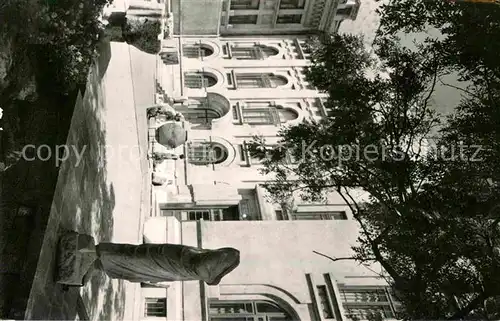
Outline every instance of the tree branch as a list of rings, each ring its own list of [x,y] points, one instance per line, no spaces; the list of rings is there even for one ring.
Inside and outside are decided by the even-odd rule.
[[[438,65],[437,62],[434,71],[434,75],[431,87],[429,92],[425,100],[424,99],[423,113],[427,109],[429,100],[434,92],[438,77]],[[436,58],[435,54],[434,56],[434,60]]]
[[[351,260],[363,262],[369,261],[373,261],[376,259],[374,258],[366,258],[362,259],[354,257],[337,257],[339,258],[329,256],[327,255],[314,250],[313,249],[313,253],[317,254],[326,258],[334,262],[340,261]]]
[[[373,253],[375,259],[384,269],[391,277],[394,281],[397,288],[402,289],[409,289],[409,281],[402,277],[384,258],[379,248],[379,244],[375,242],[370,236],[370,234],[367,229],[362,220],[357,214],[353,215],[353,216],[360,225],[370,244],[370,247]],[[339,188],[339,193],[347,204],[347,200]],[[352,199],[353,199],[347,190],[346,191],[347,195]]]
[[[447,320],[460,320],[462,319],[475,309],[482,305],[484,301],[488,298],[488,296],[485,292],[481,292],[476,298],[471,301],[464,307],[452,315],[451,317],[447,318]]]
[[[448,87],[456,89],[465,93],[468,95],[469,95],[478,99],[480,99],[482,98],[478,96],[463,88],[449,84],[444,83],[441,78],[439,78],[439,82],[443,85]]]

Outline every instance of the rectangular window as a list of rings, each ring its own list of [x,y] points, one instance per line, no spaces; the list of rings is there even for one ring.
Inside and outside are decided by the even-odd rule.
[[[391,306],[379,306],[365,305],[367,306],[359,305],[344,305],[344,310],[346,311],[346,315],[351,319],[364,320],[379,319],[380,317],[383,319],[394,319],[395,315],[392,311]]]
[[[337,9],[336,14],[339,15],[349,16],[351,14],[352,8],[350,7],[346,8],[341,8]]]
[[[258,10],[259,8],[260,0],[231,0],[230,10]]]
[[[200,44],[184,44],[183,47],[183,55],[188,58],[198,58],[202,57],[207,56],[206,51],[205,47],[204,49]]]
[[[300,9],[304,8],[305,1],[303,0],[281,0],[280,5],[280,9]]]
[[[295,14],[293,15],[279,15],[277,19],[277,23],[280,24],[300,24],[302,19],[302,15],[300,14]]]
[[[245,88],[271,88],[278,87],[273,82],[273,74],[255,73],[256,74],[250,73],[243,73],[241,74],[236,74],[236,82],[238,87]]]
[[[239,116],[238,107],[234,105],[233,107],[232,105],[232,115],[234,120],[239,120]]]
[[[233,25],[242,24],[257,24],[258,15],[234,15],[229,17],[229,24]]]
[[[227,81],[229,86],[234,86],[233,79],[233,77],[231,73],[227,73],[226,75]]]
[[[327,289],[327,287],[323,285],[319,286],[317,286],[317,289],[321,308],[323,313],[323,317],[329,319],[334,318],[333,310],[330,304],[329,297]]]
[[[189,88],[196,89],[200,89],[209,87],[213,86],[216,82],[216,80],[212,79],[213,77],[208,76],[205,74],[201,72],[187,72],[185,73],[184,74],[184,85]]]
[[[209,302],[209,320],[212,321],[288,321],[293,319],[277,305],[268,301],[216,301]]]
[[[395,312],[390,297],[389,293],[386,288],[366,289],[355,287],[341,286],[343,287],[339,287],[341,300],[347,317],[361,319],[369,319],[376,318],[391,319],[395,318]]]
[[[243,163],[244,162],[247,160],[246,151],[244,145],[238,145],[240,157],[240,159]]]
[[[145,301],[145,311],[144,316],[147,317],[166,317],[166,298],[146,298]]]
[[[342,298],[345,303],[358,303],[379,302],[389,302],[389,300],[386,292],[384,288],[378,289],[353,289],[345,288],[341,290]]]
[[[253,60],[260,59],[263,57],[257,47],[244,47],[232,46],[231,49],[232,57],[233,57],[240,60]]]
[[[226,27],[226,26],[228,23],[227,18],[225,14],[225,13],[224,11],[221,15],[220,20],[220,26],[225,27]]]
[[[254,312],[252,303],[248,303],[216,302],[210,302],[209,314],[213,315],[242,314],[253,314]]]
[[[211,163],[211,151],[210,144],[208,143],[189,143],[188,146],[188,152],[187,156],[190,163],[200,165],[207,165]]]
[[[252,125],[273,125],[279,122],[279,115],[277,119],[277,116],[273,111],[276,110],[272,107],[264,108],[250,108],[242,107],[242,119],[244,123]]]
[[[250,214],[250,208],[249,201],[248,199],[244,199],[240,201],[239,206],[239,211],[241,215],[244,215],[249,216]]]
[[[210,211],[208,210],[197,210],[195,211],[189,211],[188,214],[188,219],[192,221],[195,221],[203,219],[203,220],[210,221]]]
[[[347,217],[346,212],[342,211],[337,211],[339,212],[310,212],[294,213],[292,216],[294,220],[347,220]]]
[[[191,88],[204,88],[203,77],[201,74],[191,73],[186,73],[185,75],[184,82],[186,87]]]

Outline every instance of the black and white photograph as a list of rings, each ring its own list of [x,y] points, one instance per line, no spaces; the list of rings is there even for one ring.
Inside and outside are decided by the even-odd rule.
[[[500,0],[0,0],[0,320],[164,321],[389,321],[500,320]]]

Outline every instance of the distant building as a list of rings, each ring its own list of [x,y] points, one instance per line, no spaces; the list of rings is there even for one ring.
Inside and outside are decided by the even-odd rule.
[[[355,19],[360,5],[360,0],[171,0],[171,11],[174,16],[174,34],[183,36],[200,35],[222,36],[235,35],[259,35],[308,34],[319,31],[328,32],[335,32],[343,19]]]

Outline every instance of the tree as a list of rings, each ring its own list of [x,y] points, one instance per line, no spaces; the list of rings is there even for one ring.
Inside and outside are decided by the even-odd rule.
[[[103,28],[99,19],[104,6],[112,2],[107,0],[91,0],[82,2],[77,0],[47,1],[5,0],[0,7],[0,38],[10,39],[12,46],[12,54],[14,58],[7,75],[9,86],[5,89],[0,98],[5,106],[5,101],[13,99],[27,81],[36,73],[37,85],[42,86],[41,92],[69,93],[86,82],[89,68],[95,57],[100,34]]]
[[[491,82],[493,78],[500,79],[500,67],[497,56],[500,49],[500,27],[498,23],[500,19],[500,5],[491,3],[457,2],[418,0],[393,0],[381,6],[379,11],[381,19],[378,37],[394,36],[400,32],[421,32],[431,28],[438,29],[443,36],[439,39],[429,37],[423,45],[431,50],[437,49],[442,66],[459,71],[463,80],[471,80],[476,83]]]
[[[252,155],[263,159],[263,174],[276,176],[276,180],[265,187],[274,199],[297,194],[305,200],[322,201],[327,193],[337,192],[348,205],[360,227],[360,235],[352,257],[335,258],[331,260],[355,260],[362,263],[377,262],[384,268],[387,277],[403,307],[402,317],[408,319],[482,319],[496,317],[498,309],[492,307],[500,294],[499,205],[500,190],[496,182],[496,167],[485,160],[472,161],[474,151],[465,148],[464,143],[479,139],[487,151],[485,159],[492,160],[500,155],[483,131],[467,127],[467,120],[475,117],[477,123],[484,121],[497,129],[498,121],[486,121],[475,115],[477,109],[489,117],[499,112],[494,108],[492,87],[483,88],[479,97],[469,96],[459,106],[461,112],[448,122],[442,125],[438,116],[430,109],[429,102],[438,77],[449,70],[451,62],[443,60],[442,48],[438,46],[422,46],[416,51],[401,47],[393,35],[379,37],[376,49],[378,61],[367,52],[360,37],[335,35],[315,47],[307,77],[319,89],[330,95],[326,104],[330,117],[320,122],[309,121],[280,130],[281,144],[276,148],[267,148],[264,139],[256,137],[250,148]],[[369,202],[360,202],[355,196],[356,189],[369,194]],[[439,125],[444,126],[442,135],[433,140],[428,137]],[[287,154],[300,161],[290,165]],[[366,70],[374,70],[374,76],[368,77]],[[457,150],[464,150],[462,154],[456,155]],[[474,89],[481,89],[479,81]]]

